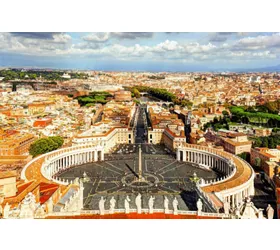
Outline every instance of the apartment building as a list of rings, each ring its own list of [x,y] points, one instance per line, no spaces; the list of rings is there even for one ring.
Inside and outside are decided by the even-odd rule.
[[[17,133],[5,138],[0,141],[0,156],[6,156],[23,155],[27,154],[29,150],[30,145],[35,141],[35,139],[34,135],[30,134],[23,134]]]

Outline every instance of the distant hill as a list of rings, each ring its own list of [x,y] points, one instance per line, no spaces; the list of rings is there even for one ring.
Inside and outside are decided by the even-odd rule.
[[[272,66],[259,68],[249,69],[237,69],[233,71],[237,72],[280,72],[280,65],[275,65],[277,66]]]

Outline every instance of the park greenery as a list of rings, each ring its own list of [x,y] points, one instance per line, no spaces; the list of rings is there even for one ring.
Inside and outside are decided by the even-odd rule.
[[[270,136],[259,137],[255,137],[249,138],[254,141],[253,142],[252,147],[263,147],[272,148],[276,148],[277,145],[280,145],[280,135],[272,135]]]
[[[268,103],[265,105],[253,107],[233,106],[229,107],[229,109],[232,115],[231,120],[233,122],[243,123],[248,124],[253,124],[265,126],[270,127],[280,127],[280,117],[278,114],[277,106],[279,105],[279,101],[275,101],[277,102],[272,102]]]
[[[266,127],[273,128],[273,132],[280,132],[280,117],[278,114],[280,106],[280,100],[278,100],[273,102],[269,102],[263,105],[251,107],[245,106],[230,106],[228,107],[230,111],[231,115],[224,113],[227,111],[223,111],[223,118],[214,118],[214,120],[205,124],[203,129],[205,130],[211,126],[216,132],[220,129],[228,129],[230,123],[238,123],[247,124]]]
[[[132,92],[132,96],[138,98],[140,97],[140,93],[142,92],[146,92],[150,95],[161,100],[169,102],[173,102],[176,105],[180,105],[184,107],[186,106],[191,108],[192,104],[190,101],[186,100],[181,100],[176,97],[176,95],[166,90],[167,89],[149,87],[145,86],[135,86],[130,88],[128,86],[127,89]]]
[[[66,72],[62,71],[53,71],[35,70],[23,71],[19,69],[11,69],[9,70],[0,70],[0,77],[4,77],[4,81],[15,80],[17,79],[22,80],[34,80],[39,79],[40,75],[43,80],[52,81],[58,81],[68,80],[61,77]],[[85,73],[80,73],[72,72],[68,74],[70,75],[72,79],[87,79],[88,77],[89,76]],[[27,74],[28,78],[26,76]]]
[[[205,124],[204,123],[203,130],[205,131],[208,129],[206,128],[211,128],[216,132],[221,129],[229,129],[229,125],[230,121],[229,114],[228,112],[224,110],[223,113],[222,111],[223,116],[218,118],[216,117],[211,121]]]
[[[88,95],[81,96],[74,98],[77,99],[79,104],[82,106],[91,107],[89,106],[94,106],[96,103],[105,104],[108,102],[107,98],[113,96],[109,93],[104,91],[93,91],[95,92],[90,92],[89,95]]]
[[[41,138],[37,140],[33,143],[30,145],[29,152],[33,157],[35,157],[42,154],[50,152],[59,148],[63,145],[64,141],[62,137],[58,136],[50,136],[52,137]]]

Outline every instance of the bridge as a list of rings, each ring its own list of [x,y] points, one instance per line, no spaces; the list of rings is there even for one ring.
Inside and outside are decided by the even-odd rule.
[[[171,104],[175,105],[174,104],[173,102],[163,101],[140,101],[141,104],[146,104],[151,102],[156,103],[161,106],[167,106],[167,107]]]

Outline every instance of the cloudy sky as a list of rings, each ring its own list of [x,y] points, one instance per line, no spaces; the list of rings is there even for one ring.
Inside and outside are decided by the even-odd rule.
[[[246,69],[280,65],[280,33],[234,33],[230,32],[218,33],[182,33],[170,32],[162,33],[140,32],[136,33],[128,32],[82,33],[48,33],[44,32],[38,33],[0,33],[0,66],[23,67],[42,67],[67,69],[80,69],[128,71],[134,70],[147,71],[194,71]]]

